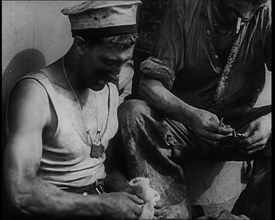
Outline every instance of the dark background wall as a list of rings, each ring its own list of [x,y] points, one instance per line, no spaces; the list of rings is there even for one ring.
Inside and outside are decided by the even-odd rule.
[[[142,0],[142,4],[139,9],[138,14],[138,22],[139,40],[140,38],[139,43],[137,46],[141,49],[148,50],[152,49],[153,43],[157,29],[158,26],[161,18],[168,5],[169,5],[171,0]]]
[[[155,35],[161,18],[166,8],[172,0],[141,0],[142,4],[139,9],[138,14],[138,18],[137,16],[138,21],[139,41],[136,48],[134,52],[135,70],[135,75],[133,79],[132,92],[136,97],[136,91],[140,76],[139,71],[139,64],[149,56],[154,44]],[[271,103],[271,72],[267,71],[266,76],[266,82],[265,87],[256,104],[256,106],[260,106]]]

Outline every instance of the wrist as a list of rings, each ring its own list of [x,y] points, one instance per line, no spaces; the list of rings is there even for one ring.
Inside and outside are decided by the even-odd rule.
[[[98,196],[98,212],[100,216],[104,216],[105,215],[107,210],[109,210],[109,206],[110,202],[109,193],[103,193],[103,194]]]
[[[189,127],[192,127],[194,123],[194,120],[197,114],[197,112],[199,109],[187,104],[186,104],[182,107],[181,114],[181,119],[180,121],[185,125]]]
[[[106,203],[103,198],[102,195],[89,195],[83,196],[85,195],[79,195],[78,199],[74,199],[74,203],[73,214],[77,216],[95,216],[95,217],[103,215],[105,210],[104,205]]]

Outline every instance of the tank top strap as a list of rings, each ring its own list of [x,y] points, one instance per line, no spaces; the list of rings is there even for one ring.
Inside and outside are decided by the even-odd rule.
[[[53,86],[48,77],[46,73],[44,71],[46,70],[40,70],[40,71],[33,73],[31,73],[23,77],[16,82],[17,83],[18,83],[23,80],[27,79],[31,79],[34,80],[40,84],[45,90],[48,95],[49,100],[51,101],[54,107],[55,111],[58,111],[58,107],[60,104],[59,105],[57,104],[61,101],[59,100],[58,99],[58,95],[53,87]]]

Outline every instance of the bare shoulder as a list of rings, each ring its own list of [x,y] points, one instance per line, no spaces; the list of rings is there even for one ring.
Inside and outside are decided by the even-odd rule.
[[[20,81],[15,85],[11,91],[9,99],[11,101],[15,100],[19,100],[24,97],[27,98],[34,98],[39,96],[43,94],[41,93],[45,93],[44,95],[46,94],[45,90],[43,87],[37,80],[29,78],[27,78]]]
[[[11,127],[16,127],[20,125],[24,122],[23,124],[40,123],[40,126],[44,126],[49,118],[49,103],[47,93],[41,84],[37,81],[33,79],[25,79],[18,82],[12,90],[9,97],[8,105],[7,118],[8,122]]]

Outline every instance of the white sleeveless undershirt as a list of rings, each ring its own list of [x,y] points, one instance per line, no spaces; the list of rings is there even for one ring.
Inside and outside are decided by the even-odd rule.
[[[85,127],[79,109],[72,93],[56,84],[51,82],[46,73],[39,72],[23,77],[20,81],[27,79],[33,79],[34,83],[41,85],[47,92],[49,100],[52,104],[57,116],[57,128],[54,134],[50,137],[43,136],[43,152],[38,175],[47,181],[63,189],[70,187],[82,187],[93,183],[98,179],[102,179],[106,177],[104,162],[106,157],[105,153],[100,158],[90,158],[90,152],[91,148],[87,143],[85,132]],[[82,110],[86,125],[90,132],[93,141],[95,140],[97,129],[102,130],[101,137],[102,143],[106,149],[111,138],[116,134],[118,127],[117,113],[118,101],[118,93],[117,88],[113,83],[109,83],[100,91],[96,91],[90,90],[87,100]],[[95,93],[97,93],[97,97],[95,100]],[[99,122],[97,128],[97,120]]]

